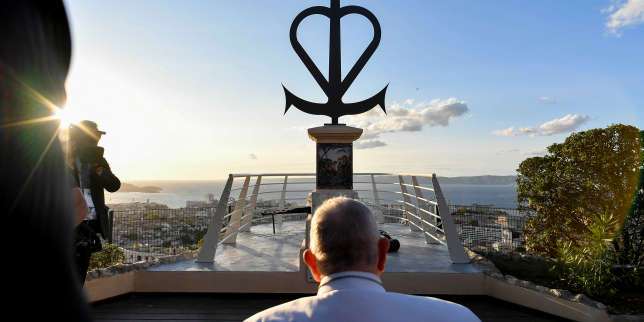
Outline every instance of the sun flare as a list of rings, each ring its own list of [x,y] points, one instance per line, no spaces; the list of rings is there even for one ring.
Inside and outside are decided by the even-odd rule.
[[[56,118],[60,121],[60,127],[62,128],[66,128],[71,124],[77,122],[78,120],[77,116],[75,115],[69,107],[64,107],[66,108],[58,108],[55,112],[54,114]]]

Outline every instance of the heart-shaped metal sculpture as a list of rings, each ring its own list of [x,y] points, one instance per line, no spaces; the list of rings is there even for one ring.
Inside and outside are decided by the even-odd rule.
[[[290,28],[290,41],[294,50],[307,68],[326,95],[329,100],[325,103],[316,103],[307,101],[296,96],[284,87],[286,99],[285,114],[291,105],[306,113],[318,115],[326,115],[332,118],[332,124],[338,124],[338,117],[345,115],[353,115],[366,112],[378,105],[386,112],[385,103],[386,86],[377,94],[363,101],[351,103],[343,103],[342,98],[378,47],[381,37],[381,27],[376,17],[368,10],[362,7],[356,6],[340,7],[340,0],[331,0],[331,7],[316,6],[306,9],[296,16]],[[344,79],[341,79],[341,18],[352,13],[363,16],[369,20],[374,29],[374,37]],[[297,39],[297,31],[302,21],[311,15],[323,15],[330,19],[329,79],[327,80]]]

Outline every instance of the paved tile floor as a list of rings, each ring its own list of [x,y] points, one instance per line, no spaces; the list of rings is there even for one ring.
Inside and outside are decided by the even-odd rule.
[[[299,271],[299,252],[300,246],[305,237],[304,231],[305,225],[304,221],[284,222],[273,235],[271,223],[253,226],[250,232],[245,232],[238,235],[236,244],[219,246],[216,255],[214,264],[206,264],[186,261],[152,267],[150,271]],[[400,240],[401,247],[398,253],[390,254],[386,268],[388,272],[479,272],[476,268],[469,264],[452,264],[446,247],[439,244],[427,244],[420,232],[411,232],[407,226],[393,223],[381,225],[381,229],[387,231],[392,237]]]

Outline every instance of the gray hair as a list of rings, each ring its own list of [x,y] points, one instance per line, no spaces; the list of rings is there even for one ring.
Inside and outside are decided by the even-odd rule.
[[[369,208],[359,201],[344,197],[336,197],[328,200],[318,207],[312,219],[310,231],[310,248],[317,259],[320,272],[326,275],[349,270],[358,265],[376,265],[378,253],[377,245],[379,237],[376,223]]]

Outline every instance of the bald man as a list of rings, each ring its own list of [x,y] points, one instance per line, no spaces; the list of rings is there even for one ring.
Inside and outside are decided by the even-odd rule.
[[[319,284],[317,295],[299,299],[262,311],[247,319],[246,322],[265,321],[284,321],[301,322],[305,321],[350,322],[385,322],[406,321],[475,322],[480,320],[468,309],[460,305],[439,299],[388,292],[383,288],[380,278],[384,271],[389,244],[387,239],[380,238],[375,221],[369,209],[361,202],[343,197],[338,197],[326,201],[316,211],[311,222],[310,241],[310,248],[304,252],[304,259],[313,277]]]

